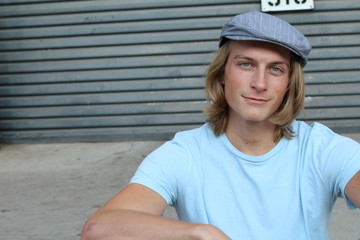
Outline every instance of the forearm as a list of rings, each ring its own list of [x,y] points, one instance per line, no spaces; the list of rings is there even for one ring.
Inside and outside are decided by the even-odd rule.
[[[195,224],[169,219],[145,213],[128,210],[118,210],[114,211],[106,211],[96,214],[88,220],[84,227],[81,240],[99,240],[104,239],[109,240],[114,239],[118,240],[137,239],[141,240],[150,239],[164,240],[179,239],[183,240],[202,239],[229,239],[226,235],[216,228],[209,225]],[[207,237],[211,234],[211,238]]]

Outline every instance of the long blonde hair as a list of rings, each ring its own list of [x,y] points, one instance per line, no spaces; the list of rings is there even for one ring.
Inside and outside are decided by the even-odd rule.
[[[230,52],[230,41],[227,41],[219,48],[208,69],[206,77],[205,89],[210,106],[203,111],[207,117],[207,121],[212,128],[216,136],[218,136],[225,132],[227,126],[229,107],[226,100],[222,82],[228,57]],[[294,133],[291,128],[291,124],[304,107],[305,85],[302,67],[296,55],[292,53],[291,55],[289,84],[282,103],[278,110],[270,117],[269,121],[276,125],[274,140],[277,142],[283,137],[290,139],[294,137]]]

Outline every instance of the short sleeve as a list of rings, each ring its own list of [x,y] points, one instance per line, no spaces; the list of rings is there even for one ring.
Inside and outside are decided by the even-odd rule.
[[[331,130],[323,126],[314,126],[314,131],[313,133],[315,137],[313,141],[316,142],[317,148],[318,150],[316,159],[318,159],[317,167],[325,184],[333,194],[333,197],[341,197],[346,200],[348,208],[353,209],[357,207],[345,196],[345,187],[351,179],[360,169],[360,144],[350,138],[344,137],[332,132]]]
[[[146,157],[140,165],[129,183],[137,183],[145,186],[151,189],[159,194],[164,198],[168,205],[175,205],[177,197],[177,193],[178,179],[181,178],[181,174],[183,174],[182,167],[183,166],[182,162],[184,162],[186,158],[186,154],[184,149],[180,145],[173,141],[169,141],[164,144],[157,149]]]

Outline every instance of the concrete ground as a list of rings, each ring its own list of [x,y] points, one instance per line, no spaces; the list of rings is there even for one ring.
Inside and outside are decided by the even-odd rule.
[[[83,225],[90,214],[91,214],[128,183],[128,181],[143,158],[150,152],[163,143],[158,141],[138,141],[134,142],[46,144],[30,144],[1,145],[0,158],[0,240],[69,240],[80,239],[80,233]],[[330,232],[331,240],[360,240],[360,210],[348,211],[343,200],[339,199],[336,204],[331,223]],[[170,209],[165,215],[169,217],[175,217],[174,211]],[[360,142],[360,134],[348,135]]]

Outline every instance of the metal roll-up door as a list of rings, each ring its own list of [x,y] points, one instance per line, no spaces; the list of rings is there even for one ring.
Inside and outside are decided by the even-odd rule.
[[[132,139],[156,139],[169,138],[176,132],[201,125],[205,119],[202,111],[206,106],[203,75],[215,49],[221,26],[232,16],[238,13],[261,9],[259,0],[238,1],[207,0],[159,1],[132,0],[82,1],[0,0],[0,142],[54,142],[77,141],[104,141]],[[360,132],[360,1],[326,1],[316,0],[314,11],[283,12],[274,14],[292,23],[308,36],[314,48],[308,65],[305,69],[307,85],[306,112],[299,117],[304,120],[322,122],[339,132]]]

